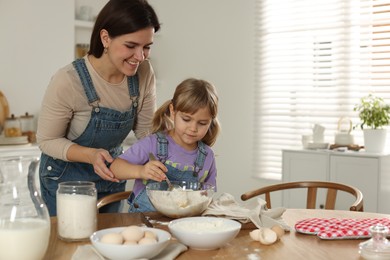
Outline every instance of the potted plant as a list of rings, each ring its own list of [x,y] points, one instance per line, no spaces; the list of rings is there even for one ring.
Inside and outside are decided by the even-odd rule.
[[[390,107],[382,98],[369,94],[369,95],[361,98],[359,104],[355,105],[354,110],[358,112],[361,123],[357,125],[363,130],[364,134],[364,144],[366,152],[383,152],[384,147],[386,142],[386,136],[387,130],[383,127],[390,124]]]

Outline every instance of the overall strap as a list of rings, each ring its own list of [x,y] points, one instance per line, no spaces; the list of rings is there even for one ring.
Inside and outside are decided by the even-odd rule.
[[[72,63],[76,70],[79,76],[85,92],[87,96],[89,104],[93,106],[94,107],[93,103],[97,102],[97,104],[100,100],[100,99],[97,94],[93,85],[92,80],[89,73],[85,63],[84,59],[80,58],[72,62]],[[97,106],[98,108],[98,103]]]
[[[160,132],[156,132],[158,144],[157,142],[157,156],[160,162],[165,163],[166,160],[168,155],[168,141],[164,133]]]
[[[132,101],[133,106],[135,109],[138,105],[139,91],[139,83],[138,76],[136,73],[136,75],[128,77],[127,78],[129,93],[130,94],[130,98]]]
[[[194,177],[197,176],[201,169],[203,168],[205,160],[208,154],[206,150],[205,145],[203,142],[199,141],[198,144],[198,150],[197,157],[195,163],[194,173]]]

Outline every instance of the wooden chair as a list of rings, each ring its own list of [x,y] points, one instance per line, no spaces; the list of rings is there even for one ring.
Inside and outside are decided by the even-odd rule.
[[[337,195],[337,191],[341,191],[349,193],[353,195],[356,199],[354,203],[350,206],[349,211],[363,211],[363,195],[361,191],[355,187],[339,183],[330,182],[314,181],[299,181],[297,182],[290,182],[272,185],[268,186],[245,193],[241,195],[241,199],[245,201],[256,196],[265,194],[265,199],[268,208],[271,208],[271,198],[270,193],[272,192],[290,189],[307,188],[307,198],[306,209],[314,209],[316,204],[317,194],[318,188],[322,188],[327,189],[327,192],[325,205],[325,209],[335,209],[335,204]]]
[[[99,199],[97,202],[97,207],[98,209],[106,205],[111,203],[120,201],[128,198],[130,195],[132,191],[122,191],[124,192],[120,192],[108,195]]]

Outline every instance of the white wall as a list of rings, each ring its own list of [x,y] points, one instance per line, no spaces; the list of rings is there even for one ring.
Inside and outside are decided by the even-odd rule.
[[[214,148],[217,155],[218,179],[218,192],[229,192],[238,198],[244,191],[267,184],[251,177],[252,169],[253,103],[254,73],[254,0],[149,0],[158,13],[162,26],[160,34],[155,37],[155,44],[152,50],[152,59],[158,78],[158,100],[159,104],[171,97],[177,84],[187,77],[205,78],[215,84],[218,90],[220,99],[220,109],[219,116],[222,127],[222,132]],[[59,68],[70,62],[73,57],[73,48],[74,34],[73,27],[74,1],[28,0],[0,1],[0,27],[2,34],[0,52],[1,62],[0,88],[8,99],[12,113],[19,115],[27,111],[37,115],[44,92],[52,74]]]
[[[74,5],[73,1],[30,0],[19,0],[17,1],[0,1],[0,29],[1,33],[0,50],[0,89],[5,95],[9,103],[11,112],[18,116],[28,112],[35,115],[38,113],[44,92],[52,74],[60,67],[67,63],[71,62],[73,55],[73,44],[74,38],[73,21],[68,15],[73,15]]]
[[[151,59],[155,68],[158,79],[158,98],[160,103],[172,97],[175,87],[179,82],[188,77],[194,77],[203,78],[212,82],[217,88],[220,100],[219,115],[222,127],[222,132],[214,148],[217,155],[218,181],[218,193],[225,192],[231,193],[238,198],[240,194],[252,188],[261,186],[265,183],[251,177],[252,173],[252,156],[253,116],[254,60],[254,0],[163,0],[148,0],[156,9],[162,24],[161,32],[155,38]]]

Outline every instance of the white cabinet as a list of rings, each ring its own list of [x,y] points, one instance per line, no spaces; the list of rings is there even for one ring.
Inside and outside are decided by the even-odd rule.
[[[333,181],[348,184],[358,188],[363,192],[364,210],[369,212],[390,213],[390,203],[385,202],[390,196],[390,155],[371,154],[363,152],[338,152],[327,150],[283,150],[282,153],[282,173],[284,182],[306,180]],[[306,194],[300,190],[301,194],[291,191],[283,193],[283,205],[287,207],[293,207],[300,208],[305,207],[306,203],[305,198]],[[352,203],[353,199],[347,194],[339,193],[336,205],[336,209],[345,209]],[[324,203],[325,193],[320,193],[316,203],[319,209]]]

